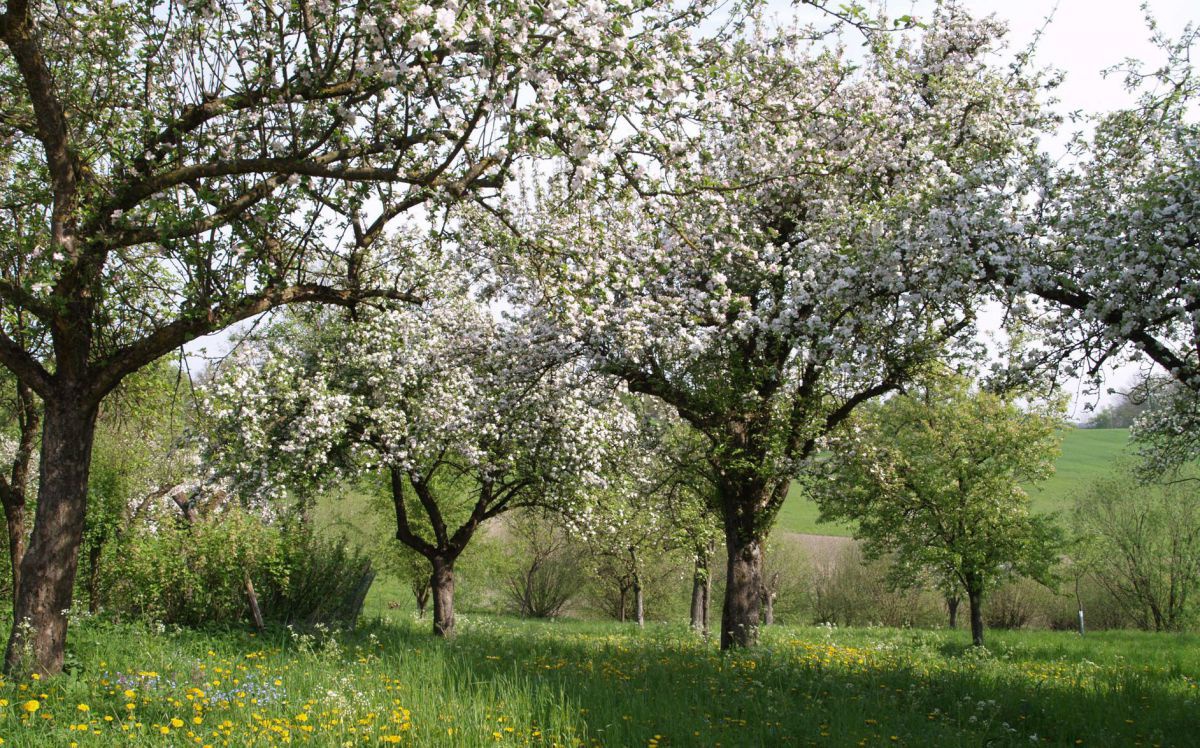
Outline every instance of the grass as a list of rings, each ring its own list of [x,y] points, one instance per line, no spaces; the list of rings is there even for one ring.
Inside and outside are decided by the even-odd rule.
[[[1090,482],[1111,470],[1126,451],[1129,437],[1128,429],[1083,429],[1073,428],[1066,431],[1062,446],[1062,455],[1057,459],[1055,475],[1042,483],[1028,489],[1036,512],[1066,512],[1070,510],[1077,492],[1086,488]],[[816,504],[805,496],[794,484],[777,518],[776,527],[785,531],[822,535],[851,536],[853,529],[852,525],[833,523],[819,524]]]
[[[8,746],[188,745],[257,746],[292,744],[323,746],[402,744],[433,746],[527,745],[690,746],[837,745],[1189,745],[1200,732],[1200,637],[1107,631],[1081,638],[1053,632],[990,632],[991,652],[973,652],[961,631],[771,627],[758,649],[725,655],[678,626],[575,622],[546,623],[469,617],[455,642],[436,641],[409,618],[363,626],[357,633],[324,637],[274,630],[261,637],[245,632],[162,631],[90,620],[73,626],[69,674],[49,681],[25,681],[0,685],[0,735]],[[37,700],[34,713],[22,706]]]

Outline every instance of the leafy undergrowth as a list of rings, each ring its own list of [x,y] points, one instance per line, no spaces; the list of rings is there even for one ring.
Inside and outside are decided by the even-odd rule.
[[[756,650],[725,655],[678,626],[632,626],[575,622],[537,623],[473,617],[460,623],[460,637],[450,644],[430,638],[424,622],[380,622],[350,634],[297,633],[282,628],[261,636],[240,632],[163,631],[91,620],[73,626],[68,674],[48,681],[32,680],[0,685],[0,733],[5,745],[104,746],[117,744],[238,746],[292,744],[343,746],[397,743],[432,746],[519,745],[698,746],[820,745],[1190,745],[1200,733],[1200,640],[1196,636],[1099,633],[1082,640],[1068,633],[991,632],[990,652],[968,649],[962,632],[772,627]]]

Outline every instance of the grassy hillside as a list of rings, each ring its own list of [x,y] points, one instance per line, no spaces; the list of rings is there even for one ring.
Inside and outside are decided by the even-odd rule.
[[[1073,429],[1066,431],[1062,446],[1062,453],[1057,461],[1055,474],[1045,482],[1029,489],[1035,510],[1041,512],[1068,512],[1076,492],[1087,487],[1090,482],[1113,468],[1121,456],[1125,454],[1128,441],[1128,429]],[[814,503],[806,498],[794,486],[779,515],[776,527],[784,530],[803,533],[846,536],[852,534],[849,525],[817,524],[818,511]]]

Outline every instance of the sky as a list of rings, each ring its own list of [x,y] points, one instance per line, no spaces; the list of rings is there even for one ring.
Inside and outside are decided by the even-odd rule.
[[[1146,61],[1149,67],[1163,59],[1152,43],[1139,0],[961,0],[964,7],[978,15],[994,14],[1009,24],[1010,50],[1024,49],[1040,32],[1035,59],[1042,65],[1061,70],[1066,76],[1054,95],[1060,100],[1055,109],[1065,114],[1076,110],[1098,113],[1129,106],[1135,98],[1125,90],[1120,72],[1104,77],[1103,71],[1132,57]],[[1194,0],[1149,0],[1147,7],[1167,36],[1178,36],[1186,24],[1200,22],[1200,5]],[[1102,407],[1119,397],[1105,393],[1087,395],[1074,380],[1066,385],[1072,395],[1071,418],[1086,421],[1088,404]],[[886,2],[888,13],[893,17],[906,14],[927,18],[933,5],[930,0]],[[190,343],[185,350],[194,355],[205,349],[211,354],[221,354],[229,347],[229,333],[221,333]],[[1118,390],[1127,388],[1137,376],[1138,367],[1127,365],[1109,373],[1104,384]],[[1067,127],[1061,137],[1044,144],[1053,155],[1062,155],[1071,128]],[[776,13],[782,17],[798,11],[790,0],[772,0]],[[842,0],[829,0],[830,6],[835,8]]]

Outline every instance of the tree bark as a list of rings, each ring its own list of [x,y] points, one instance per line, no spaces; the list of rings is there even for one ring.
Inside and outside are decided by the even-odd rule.
[[[727,529],[726,540],[728,550],[727,579],[722,614],[721,649],[752,646],[757,643],[760,617],[760,592],[762,584],[762,541],[755,537],[743,537],[739,532]]]
[[[433,624],[433,633],[437,636],[449,639],[455,637],[454,592],[454,577],[453,568],[454,560],[441,557],[436,557],[430,560],[433,567],[430,586],[431,586],[434,609]]]
[[[946,602],[949,619],[949,628],[954,629],[957,627],[957,615],[960,602],[960,598],[956,595],[946,597]]]
[[[96,419],[96,407],[69,388],[62,387],[44,402],[39,494],[32,536],[20,566],[20,585],[14,600],[14,625],[5,654],[5,671],[11,675],[30,670],[46,675],[56,674],[62,670],[67,628],[67,613],[71,606],[85,519],[88,476]]]
[[[970,615],[972,639],[973,646],[983,646],[984,642],[984,628],[982,614],[982,593],[978,590],[973,590],[968,592],[968,599]]]
[[[618,621],[624,623],[626,619],[626,603],[627,587],[623,585],[619,588],[618,611]]]
[[[707,637],[708,631],[708,598],[710,587],[709,558],[707,554],[698,554],[695,561],[691,605],[691,629]]]
[[[640,580],[640,576],[635,574],[633,580],[633,587],[636,622],[639,627],[644,627],[645,622],[643,589]]]

